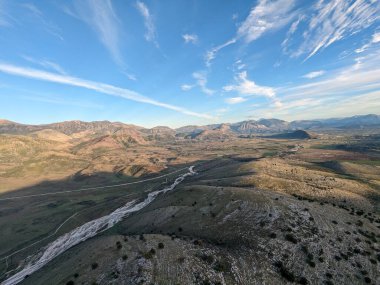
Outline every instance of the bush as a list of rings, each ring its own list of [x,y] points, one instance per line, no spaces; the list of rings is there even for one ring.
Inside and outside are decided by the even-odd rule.
[[[276,238],[277,237],[276,233],[272,233],[268,236],[271,238]]]
[[[230,265],[228,261],[226,259],[222,258],[222,259],[216,261],[215,266],[214,264],[214,269],[217,271],[222,272],[226,272],[230,270]]]
[[[74,281],[71,280],[67,282],[66,285],[74,285]]]
[[[288,241],[293,242],[291,243],[297,244],[298,240],[291,234],[289,233],[285,235],[285,239]]]
[[[206,262],[210,264],[213,263],[214,259],[214,257],[210,255],[204,254],[203,254],[199,256],[200,258],[201,259]]]
[[[299,284],[303,285],[307,285],[308,284],[308,280],[304,277],[300,277],[298,281]]]
[[[158,247],[159,249],[163,249],[164,247],[164,245],[161,241],[159,244],[158,242]]]
[[[156,253],[154,249],[152,248],[150,251],[146,252],[143,254],[144,258],[149,259],[153,258],[153,257],[155,254]]]
[[[94,262],[96,263],[92,263],[91,267],[93,270],[97,268],[98,267],[98,263]]]
[[[116,244],[117,249],[119,249],[119,251],[122,247],[122,245],[120,241],[117,241]]]
[[[127,255],[123,255],[122,258],[123,260],[127,260],[128,256]]]

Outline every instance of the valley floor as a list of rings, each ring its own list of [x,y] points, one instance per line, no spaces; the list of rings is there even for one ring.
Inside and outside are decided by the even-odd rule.
[[[105,232],[70,249],[24,280],[21,284],[288,284],[380,284],[380,156],[376,148],[363,151],[350,144],[350,148],[336,148],[342,143],[341,139],[329,139],[304,140],[238,139],[232,141],[181,143],[165,148],[174,157],[180,157],[175,164],[172,159],[161,175],[195,163],[197,175],[189,177],[173,191],[161,195],[145,208],[132,214]],[[70,189],[74,186],[92,186],[99,182],[99,178],[79,180],[55,180],[0,195],[0,226],[2,230],[0,241],[0,258],[45,237],[70,216],[78,213],[53,236],[2,262],[2,272],[16,268],[24,258],[33,254],[60,235],[93,219],[104,216],[132,199],[142,199],[150,192],[168,186],[178,175],[172,175],[145,183],[93,191],[2,201],[1,198]],[[144,178],[125,177],[123,181],[129,182]],[[103,175],[102,182],[112,182]],[[149,174],[152,178],[160,174]],[[144,151],[144,146],[137,151]]]

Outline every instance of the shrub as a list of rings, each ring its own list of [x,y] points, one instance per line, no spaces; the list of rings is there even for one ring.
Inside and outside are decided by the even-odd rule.
[[[308,284],[308,280],[304,277],[300,277],[298,281],[299,284],[303,285],[307,285]]]
[[[122,258],[123,260],[127,260],[128,256],[127,255],[123,255]]]
[[[97,268],[98,267],[98,263],[94,262],[96,263],[92,263],[91,267],[93,270]]]
[[[143,254],[144,258],[149,259],[153,258],[153,257],[155,254],[156,253],[154,249],[152,248],[150,251],[146,252]]]
[[[77,274],[76,272],[74,275],[74,278],[78,278],[79,276],[78,272]]]
[[[117,249],[119,249],[119,251],[122,247],[122,245],[120,241],[117,241],[116,244]]]
[[[268,236],[271,238],[276,238],[277,237],[276,233],[272,233]]]
[[[202,260],[210,264],[213,263],[214,259],[214,257],[210,255],[204,254],[203,254],[199,256]]]
[[[74,285],[74,281],[71,280],[67,282],[66,285]]]
[[[285,239],[288,241],[293,242],[291,243],[297,244],[298,241],[297,240],[292,234],[289,233],[285,235]]]
[[[365,282],[369,284],[370,282],[371,284],[371,279],[369,277],[365,277],[364,280]]]
[[[159,244],[158,242],[158,247],[159,249],[163,249],[164,247],[164,245],[161,241]]]
[[[226,259],[222,258],[222,259],[216,261],[215,266],[214,264],[214,269],[217,271],[222,272],[226,272],[230,270],[230,265],[228,261]]]

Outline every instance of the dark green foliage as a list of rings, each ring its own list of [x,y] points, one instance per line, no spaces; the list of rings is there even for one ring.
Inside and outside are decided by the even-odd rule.
[[[74,285],[74,281],[71,280],[67,282],[66,285]]]
[[[161,241],[159,244],[158,242],[158,247],[159,249],[163,249],[164,247],[164,245]]]
[[[98,267],[98,263],[94,262],[96,263],[92,263],[91,267],[93,270],[97,268]]]

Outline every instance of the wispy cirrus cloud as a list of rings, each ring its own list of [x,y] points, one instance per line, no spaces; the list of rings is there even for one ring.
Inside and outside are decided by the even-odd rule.
[[[318,70],[320,71],[316,71],[310,72],[302,76],[304,78],[311,79],[322,76],[324,73],[325,75],[325,71],[323,70]]]
[[[153,20],[152,16],[146,4],[140,1],[136,1],[136,7],[142,16],[144,20],[144,24],[146,29],[145,38],[148,42],[152,42],[153,43],[158,47],[158,43],[156,39],[157,35],[156,34],[156,29]]]
[[[242,38],[248,43],[253,41],[257,39],[266,33],[280,28],[287,24],[294,18],[295,14],[293,11],[295,4],[295,0],[278,0],[276,1],[260,0],[256,6],[252,8],[248,16],[238,29],[237,36]]]
[[[37,6],[31,3],[21,3],[20,6],[21,7],[29,12],[29,14],[33,16],[38,22],[45,31],[62,41],[64,41],[64,39],[61,34],[61,30],[52,22],[48,20],[46,16],[43,13]]]
[[[185,108],[161,102],[142,95],[134,91],[99,82],[91,81],[67,75],[57,74],[59,73],[53,73],[41,70],[1,63],[0,64],[0,72],[18,76],[56,83],[66,85],[73,86],[95,91],[100,93],[122,98],[138,102],[152,105],[164,108],[184,114],[201,118],[212,119],[211,115],[191,111]]]
[[[231,98],[226,98],[225,101],[226,103],[231,104],[236,104],[241,103],[247,101],[247,98],[241,97],[229,97]]]
[[[212,61],[216,56],[218,52],[226,47],[236,43],[239,40],[243,40],[248,43],[258,39],[265,34],[271,31],[274,31],[281,28],[290,22],[295,17],[296,13],[293,11],[295,6],[295,0],[277,0],[273,1],[263,0],[259,0],[257,4],[251,10],[247,17],[238,28],[234,37],[226,42],[207,51],[205,55],[205,61],[207,66],[210,66]]]
[[[254,114],[258,116],[275,116],[283,118],[300,119],[331,117],[332,116],[344,116],[369,113],[378,113],[380,105],[380,50],[375,51],[359,57],[353,60],[353,63],[329,72],[324,78],[318,78],[311,83],[301,84],[297,84],[276,89],[277,94],[281,99],[282,105],[269,107],[262,107],[254,110]]]
[[[195,87],[195,85],[183,84],[182,86],[181,84],[181,89],[184,91],[188,91]]]
[[[12,26],[13,19],[12,18],[9,13],[9,6],[7,1],[5,0],[0,0],[0,27],[8,27]]]
[[[380,32],[375,32],[372,36],[371,40],[367,43],[365,44],[361,47],[355,50],[356,53],[361,53],[366,51],[373,46],[379,43],[380,43]]]
[[[218,52],[222,49],[235,43],[236,43],[236,39],[234,38],[230,40],[218,46],[217,46],[206,52],[205,57],[206,66],[210,66],[213,59],[215,59],[216,56]]]
[[[32,63],[40,66],[46,69],[55,71],[61,74],[66,74],[65,70],[58,64],[52,61],[45,59],[38,59],[25,55],[20,56],[25,60]]]
[[[124,68],[124,63],[120,48],[121,36],[120,20],[119,19],[110,0],[83,0],[79,1],[75,1],[73,7],[65,6],[64,9],[65,13],[87,24],[95,33],[101,42],[109,52],[115,63]]]
[[[296,57],[306,55],[306,60],[338,41],[342,40],[363,30],[369,27],[380,19],[380,1],[375,1],[353,0],[348,1],[336,0],[320,0],[310,9],[306,28],[303,32],[303,37],[302,44],[297,48],[291,52],[291,56]]]
[[[215,92],[215,90],[213,90],[207,87],[207,73],[204,71],[193,72],[192,76],[195,80],[195,83],[193,84],[185,84],[181,85],[181,89],[184,91],[188,91],[198,86],[203,93],[207,95],[213,95]]]
[[[185,43],[191,43],[195,44],[198,43],[198,36],[195,34],[183,34],[182,37],[184,39]]]

